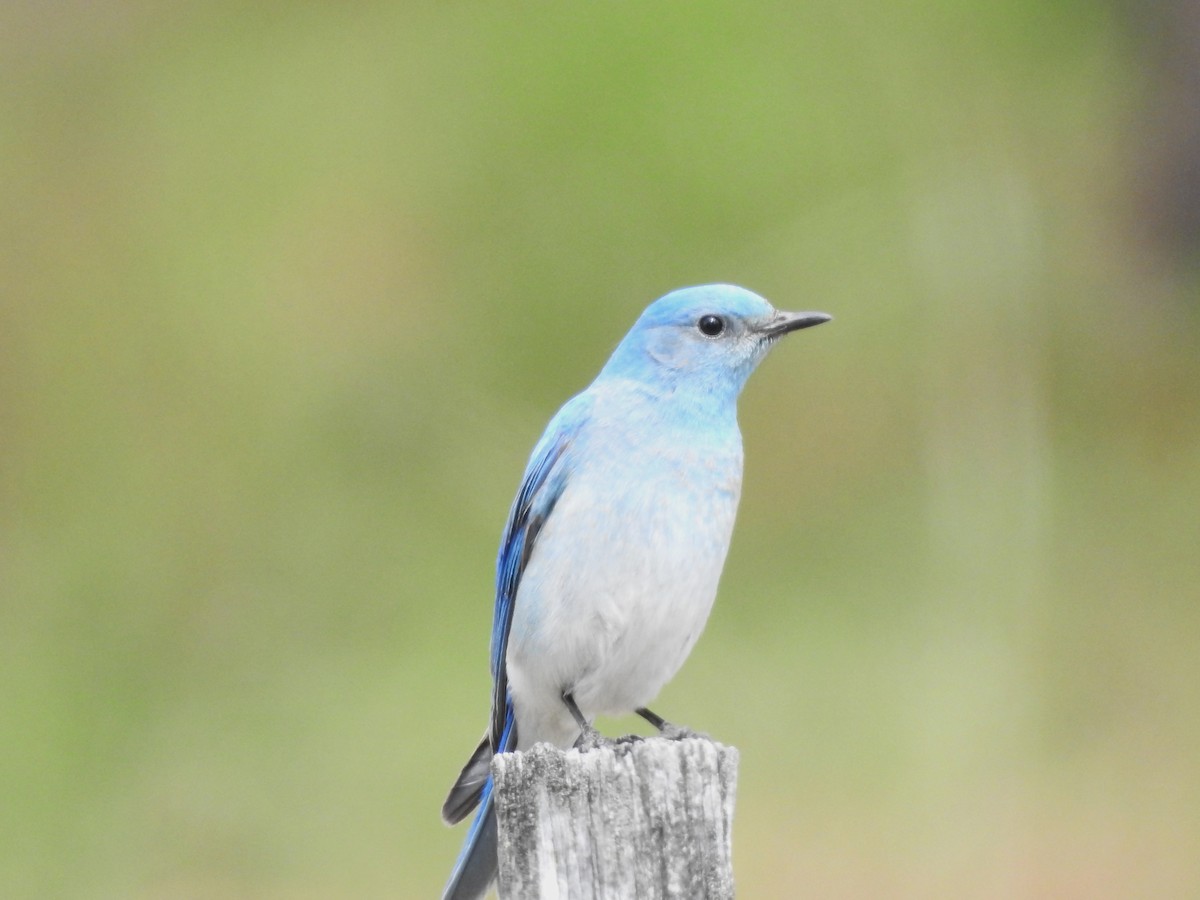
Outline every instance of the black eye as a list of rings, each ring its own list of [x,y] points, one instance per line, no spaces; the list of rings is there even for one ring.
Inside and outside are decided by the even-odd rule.
[[[698,329],[705,335],[709,337],[715,337],[720,335],[725,329],[725,320],[719,316],[711,314],[706,314],[699,319],[697,325]]]

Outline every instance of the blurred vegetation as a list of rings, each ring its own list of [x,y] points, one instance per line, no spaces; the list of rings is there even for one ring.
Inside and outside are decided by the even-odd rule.
[[[655,709],[742,748],[735,868],[744,897],[1107,897],[1191,895],[1200,883],[1200,512],[1200,282],[1194,245],[1143,225],[1161,124],[1151,34],[1133,35],[1119,8],[1083,3],[701,3],[672,5],[12,3],[0,14],[0,887],[3,897],[281,898],[435,896],[463,835],[439,825],[439,802],[485,723],[492,564],[500,527],[529,449],[556,406],[585,385],[647,301],[683,283],[744,283],[785,308],[827,309],[837,321],[783,345],[748,387],[741,410],[748,469],[738,532],[709,632]]]

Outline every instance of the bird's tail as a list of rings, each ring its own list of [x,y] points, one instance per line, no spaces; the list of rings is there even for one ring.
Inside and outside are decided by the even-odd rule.
[[[496,877],[498,868],[497,845],[497,826],[492,797],[492,782],[489,777],[482,789],[480,807],[443,894],[443,900],[482,900]]]
[[[479,803],[490,774],[490,765],[493,755],[489,737],[486,732],[483,738],[461,771],[450,791],[442,807],[442,819],[448,825],[453,825],[465,818]]]
[[[443,900],[482,900],[498,874],[497,825],[492,796],[493,784],[489,769],[494,753],[489,734],[485,735],[462,770],[443,805],[442,816],[449,825],[464,819],[477,804],[479,809],[470,827],[464,844],[443,894]],[[508,752],[517,746],[517,730],[511,697],[506,699],[504,723],[495,752]]]

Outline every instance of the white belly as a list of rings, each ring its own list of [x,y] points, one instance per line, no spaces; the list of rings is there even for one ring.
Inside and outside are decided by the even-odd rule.
[[[703,629],[714,600],[733,525],[740,487],[741,453],[718,462],[708,459],[657,468],[648,478],[642,469],[635,481],[608,467],[589,478],[585,472],[569,484],[540,534],[517,595],[507,657],[509,681],[517,711],[519,747],[543,740],[568,746],[579,732],[560,699],[570,691],[586,716],[623,714],[649,704],[682,664]]]

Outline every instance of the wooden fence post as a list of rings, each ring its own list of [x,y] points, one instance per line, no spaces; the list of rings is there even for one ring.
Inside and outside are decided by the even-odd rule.
[[[583,752],[539,745],[527,752],[497,755],[492,764],[498,829],[499,893],[501,900],[656,900],[670,898],[733,898],[731,836],[738,758],[737,750],[703,739],[669,740],[655,738]]]

